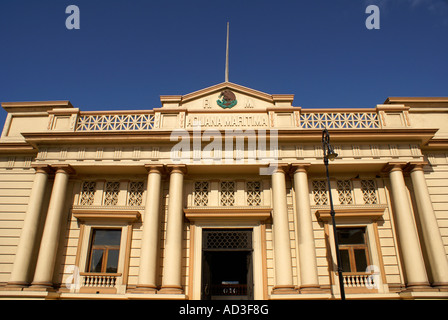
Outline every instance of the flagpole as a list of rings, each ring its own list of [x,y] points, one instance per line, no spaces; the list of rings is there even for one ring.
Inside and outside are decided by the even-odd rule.
[[[227,33],[226,50],[226,60],[225,77],[225,82],[229,82],[229,22],[227,22]]]

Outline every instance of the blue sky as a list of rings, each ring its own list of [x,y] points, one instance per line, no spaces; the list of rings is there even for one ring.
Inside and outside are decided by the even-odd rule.
[[[160,106],[159,96],[166,94],[186,94],[224,81],[226,22],[230,21],[230,81],[271,94],[290,93],[295,94],[294,106],[306,107],[374,107],[390,96],[448,96],[448,0],[294,0],[225,0],[182,0],[127,0],[1,0],[0,5],[0,102],[19,101],[69,100],[82,110],[149,109]],[[380,8],[380,30],[368,30],[365,26],[366,8],[371,3]],[[65,28],[66,7],[73,4],[80,8],[80,30],[69,30]],[[0,121],[3,125],[7,113],[1,108]]]

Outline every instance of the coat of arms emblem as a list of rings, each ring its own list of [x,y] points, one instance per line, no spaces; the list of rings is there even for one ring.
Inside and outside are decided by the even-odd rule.
[[[234,107],[237,103],[236,97],[234,93],[231,91],[227,89],[225,90],[223,90],[219,96],[219,100],[217,100],[217,104],[221,107],[225,109]]]

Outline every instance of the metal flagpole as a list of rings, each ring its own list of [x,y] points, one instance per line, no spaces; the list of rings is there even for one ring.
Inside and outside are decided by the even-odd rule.
[[[227,33],[226,50],[226,60],[225,77],[225,82],[229,82],[229,22],[227,22]]]

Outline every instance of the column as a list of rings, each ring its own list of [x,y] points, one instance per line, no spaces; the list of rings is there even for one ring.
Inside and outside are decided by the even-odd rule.
[[[301,281],[300,290],[301,293],[318,293],[320,288],[318,278],[315,247],[313,230],[309,196],[307,168],[310,164],[293,164],[295,198],[296,206],[297,228],[297,238],[299,255],[300,277]]]
[[[445,290],[448,289],[448,262],[439,228],[433,208],[425,178],[422,163],[412,164],[412,168],[410,174],[413,186],[418,213],[426,251],[428,255],[433,281],[433,286],[438,287]]]
[[[408,289],[415,290],[427,288],[429,285],[424,262],[421,250],[417,231],[412,214],[412,211],[403,175],[401,163],[390,163],[391,168],[389,174],[392,192],[392,197],[394,205],[395,223],[399,240],[406,277]]]
[[[273,225],[275,272],[275,286],[273,290],[273,294],[281,294],[296,293],[293,283],[291,253],[289,227],[287,207],[285,175],[285,166],[279,165],[275,172],[272,175],[272,187],[273,209]]]
[[[137,288],[140,290],[155,293],[156,291],[157,261],[159,245],[159,231],[160,225],[159,216],[161,189],[162,165],[149,165],[145,167],[148,169],[148,174],[146,200],[143,222],[143,228],[141,250],[139,272]]]
[[[182,273],[182,246],[183,224],[183,180],[186,169],[186,165],[174,165],[167,167],[171,170],[170,175],[169,196],[168,211],[165,249],[163,278],[160,293],[175,294],[183,293],[181,271]]]
[[[48,175],[51,170],[49,166],[45,165],[35,165],[34,168],[36,170],[33,185],[30,196],[24,223],[21,234],[10,279],[7,286],[16,287],[23,287],[29,285],[31,273],[30,267],[36,250],[37,234],[38,233],[42,210],[42,205],[48,180]]]
[[[73,170],[69,165],[57,167],[56,173],[46,219],[42,238],[38,257],[36,269],[32,286],[38,288],[51,288],[53,285],[52,281],[55,264],[59,241],[64,205],[69,177]]]

